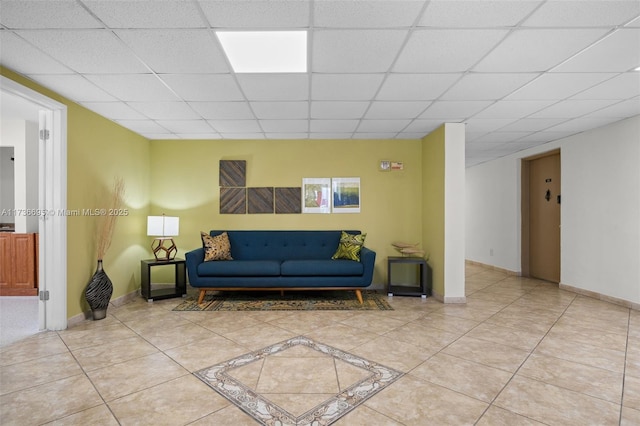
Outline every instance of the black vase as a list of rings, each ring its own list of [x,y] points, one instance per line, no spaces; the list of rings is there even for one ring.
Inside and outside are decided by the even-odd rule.
[[[94,274],[85,291],[85,297],[88,303],[91,308],[94,320],[104,319],[106,316],[107,310],[113,290],[113,286],[111,281],[103,269],[102,260],[98,260],[96,272]]]

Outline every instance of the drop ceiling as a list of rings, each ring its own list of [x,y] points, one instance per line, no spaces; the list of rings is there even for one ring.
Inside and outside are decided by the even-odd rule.
[[[303,0],[279,1],[141,0],[0,0],[0,64],[150,139],[278,139],[419,139],[445,122],[465,123],[467,167],[640,114],[640,41],[640,2],[636,0],[506,0],[358,1]],[[308,69],[306,73],[241,74],[233,72],[217,38],[215,30],[308,30]]]

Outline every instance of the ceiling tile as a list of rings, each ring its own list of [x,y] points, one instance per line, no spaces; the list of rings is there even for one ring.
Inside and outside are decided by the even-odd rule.
[[[506,36],[508,30],[491,30],[487,29],[471,30],[460,29],[460,30],[439,29],[435,30],[417,30],[412,33],[393,68],[393,72],[458,72],[466,70],[477,62],[501,40]]]
[[[384,74],[312,74],[312,100],[371,100],[378,90],[384,78]]]
[[[129,102],[128,105],[148,117],[154,120],[194,120],[202,118],[194,111],[184,102]]]
[[[121,74],[113,75],[86,75],[86,78],[102,89],[123,101],[176,101],[179,99],[168,89],[152,74],[131,74],[127,75]]]
[[[615,26],[625,23],[640,13],[640,3],[636,0],[586,0],[578,1],[554,0],[546,2],[523,23],[524,26],[543,27],[573,27],[596,26]]]
[[[365,101],[313,101],[311,104],[311,118],[320,119],[336,119],[340,118],[355,119],[360,119],[368,108],[370,103]]]
[[[508,96],[507,100],[560,100],[574,95],[612,77],[615,74],[601,73],[546,73]]]
[[[358,31],[344,30],[316,30],[313,34],[313,50],[311,54],[311,68],[313,72],[333,73],[338,72],[354,73],[369,72],[386,72],[392,64],[407,34],[407,30],[362,30]]]
[[[442,100],[497,100],[502,98],[534,79],[538,75],[531,73],[523,73],[501,74],[467,74],[441,97]]]
[[[436,101],[431,104],[423,114],[421,114],[419,118],[426,119],[450,119],[462,120],[476,114],[491,105],[493,101]]]
[[[474,146],[477,144],[501,144],[514,141],[531,134],[533,132],[519,131],[501,131],[497,132],[493,132],[489,134],[479,138],[474,142]]]
[[[208,132],[206,133],[181,134],[181,139],[198,140],[218,139],[222,139],[222,136],[218,133],[212,132]]]
[[[526,117],[556,102],[552,100],[547,100],[529,101],[525,100],[519,101],[501,100],[493,104],[484,110],[475,115],[474,118],[492,119],[495,118],[515,118]]]
[[[619,119],[617,118],[603,118],[585,117],[581,117],[567,121],[559,125],[552,127],[548,129],[549,131],[560,132],[582,132],[609,124]]]
[[[2,65],[22,74],[42,73],[45,69],[47,74],[72,73],[72,70],[40,50],[36,48],[26,41],[9,31],[0,31],[0,61]]]
[[[309,77],[305,74],[242,74],[237,76],[238,82],[247,99],[251,101],[274,101],[297,100],[307,100],[309,93]]]
[[[229,72],[225,57],[211,32],[207,30],[121,30],[115,33],[156,73],[224,73]]]
[[[450,86],[460,79],[461,74],[390,74],[384,82],[379,92],[375,98],[379,100],[432,100],[437,98],[443,94]]]
[[[614,32],[578,54],[553,69],[552,72],[623,72],[633,70],[640,65],[640,29],[621,29]]]
[[[329,120],[327,119],[323,120],[315,119],[310,121],[310,132],[315,133],[339,133],[354,132],[359,122],[358,120]]]
[[[281,102],[250,102],[251,107],[257,118],[262,119],[307,119],[309,115],[308,110],[308,102],[304,101],[285,101]]]
[[[597,118],[627,118],[636,115],[640,115],[640,99],[636,98],[631,100],[623,101],[602,109],[594,112],[584,117],[588,118],[592,117]]]
[[[170,132],[155,122],[150,120],[116,120],[117,123],[135,132],[142,134],[170,134]]]
[[[513,27],[521,21],[543,1],[540,0],[533,1],[525,0],[514,1],[510,0],[485,0],[481,2],[474,0],[459,0],[455,1],[445,0],[432,0],[418,24],[419,26],[442,27],[458,27],[462,28],[477,27]]]
[[[226,74],[164,74],[159,77],[181,98],[186,101],[240,101],[245,99],[232,75]]]
[[[429,133],[430,132],[421,133],[423,132],[401,132],[397,134],[396,133],[395,139],[420,139],[424,137],[425,135]]]
[[[411,122],[407,127],[402,130],[402,132],[419,133],[423,135],[423,136],[431,132],[436,129],[443,124],[441,120],[420,119],[416,119]]]
[[[505,132],[538,132],[559,124],[567,120],[566,119],[560,118],[525,118],[514,122],[500,129],[500,133]]]
[[[416,20],[425,2],[424,0],[420,1],[412,0],[405,1],[401,0],[390,1],[380,0],[373,2],[350,2],[342,0],[323,0],[313,2],[313,23],[316,28],[326,27],[339,28],[357,28],[410,27]]]
[[[192,108],[205,119],[251,119],[255,118],[248,104],[244,102],[188,102],[191,108]]]
[[[137,120],[143,119],[147,118],[123,102],[82,102],[81,105],[103,116],[112,120]]]
[[[308,133],[265,133],[266,138],[271,139],[308,139],[309,137]]]
[[[328,139],[337,140],[345,140],[350,139],[353,133],[351,132],[337,133],[339,132],[313,132],[309,134],[309,139],[317,139],[324,140]]]
[[[252,132],[245,133],[232,132],[228,133],[221,133],[222,138],[226,139],[241,140],[260,140],[265,139],[264,133],[258,132],[250,133]]]
[[[140,61],[122,42],[109,31],[101,30],[45,30],[43,31],[19,31],[18,34],[59,61],[64,63],[75,71],[82,73],[122,73],[137,73],[148,72],[147,68]]]
[[[202,134],[213,133],[213,130],[206,120],[158,120],[157,123],[163,127],[174,133],[179,134]]]
[[[393,132],[395,133],[403,131],[411,121],[407,119],[405,120],[383,119],[366,120],[366,119],[361,121],[359,126],[357,128],[357,132]]]
[[[208,120],[209,124],[213,126],[216,131],[224,134],[231,133],[258,133],[263,132],[256,120]]]
[[[355,132],[352,137],[354,139],[394,139],[398,132],[378,132],[374,133],[366,132]]]
[[[517,143],[522,144],[531,142],[538,145],[547,142],[557,140],[569,136],[575,132],[571,131],[566,131],[562,132],[558,131],[540,131],[524,137],[518,140]]]
[[[607,29],[520,29],[514,31],[501,43],[474,67],[474,71],[495,72],[518,72],[547,71],[560,63],[570,56],[579,52],[606,34]]]
[[[495,131],[504,127],[517,120],[513,118],[509,119],[504,118],[496,119],[474,119],[469,120],[466,124],[466,131],[473,133],[486,133]]]
[[[102,24],[88,13],[77,1],[73,0],[41,1],[21,1],[15,0],[11,1],[3,0],[1,6],[0,23],[5,26],[12,29],[45,28],[101,28]]]
[[[202,28],[206,26],[206,22],[201,16],[195,4],[181,0],[165,0],[161,1],[153,0],[119,1],[107,0],[83,0],[84,4],[103,22],[111,28],[186,28],[195,27]]]
[[[577,94],[572,98],[577,99],[612,99],[616,100],[640,96],[640,73],[636,72],[628,72],[630,73],[621,74],[592,87]]]
[[[310,4],[309,0],[284,1],[224,0],[217,1],[207,0],[202,0],[198,2],[211,26],[219,28],[303,28],[309,26]]]
[[[116,101],[118,100],[109,94],[78,74],[73,74],[33,75],[29,77],[45,87],[51,88],[61,95],[78,102],[89,101]]]
[[[530,118],[575,118],[599,110],[617,102],[612,100],[565,100],[554,104],[531,115]]]
[[[308,120],[259,120],[261,126],[263,130],[267,133],[293,133],[306,132],[308,129]]]
[[[429,106],[430,102],[426,101],[374,101],[371,105],[365,116],[365,119],[411,119],[415,118],[419,115]]]

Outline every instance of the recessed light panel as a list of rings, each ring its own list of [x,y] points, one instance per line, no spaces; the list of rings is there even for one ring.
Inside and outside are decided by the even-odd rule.
[[[217,35],[231,65],[236,73],[303,73],[307,71],[307,31],[217,31]]]

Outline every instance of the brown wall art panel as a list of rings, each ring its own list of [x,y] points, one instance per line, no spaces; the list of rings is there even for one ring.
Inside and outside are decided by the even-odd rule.
[[[248,200],[248,213],[274,213],[274,187],[257,187],[255,188],[247,188]]]
[[[301,213],[301,187],[281,187],[279,188],[275,188],[275,214],[297,214]]]
[[[219,165],[219,185],[222,187],[242,187],[246,186],[246,160],[220,160]]]
[[[247,203],[246,188],[228,188],[222,187],[220,190],[220,214],[246,214],[246,207]]]

